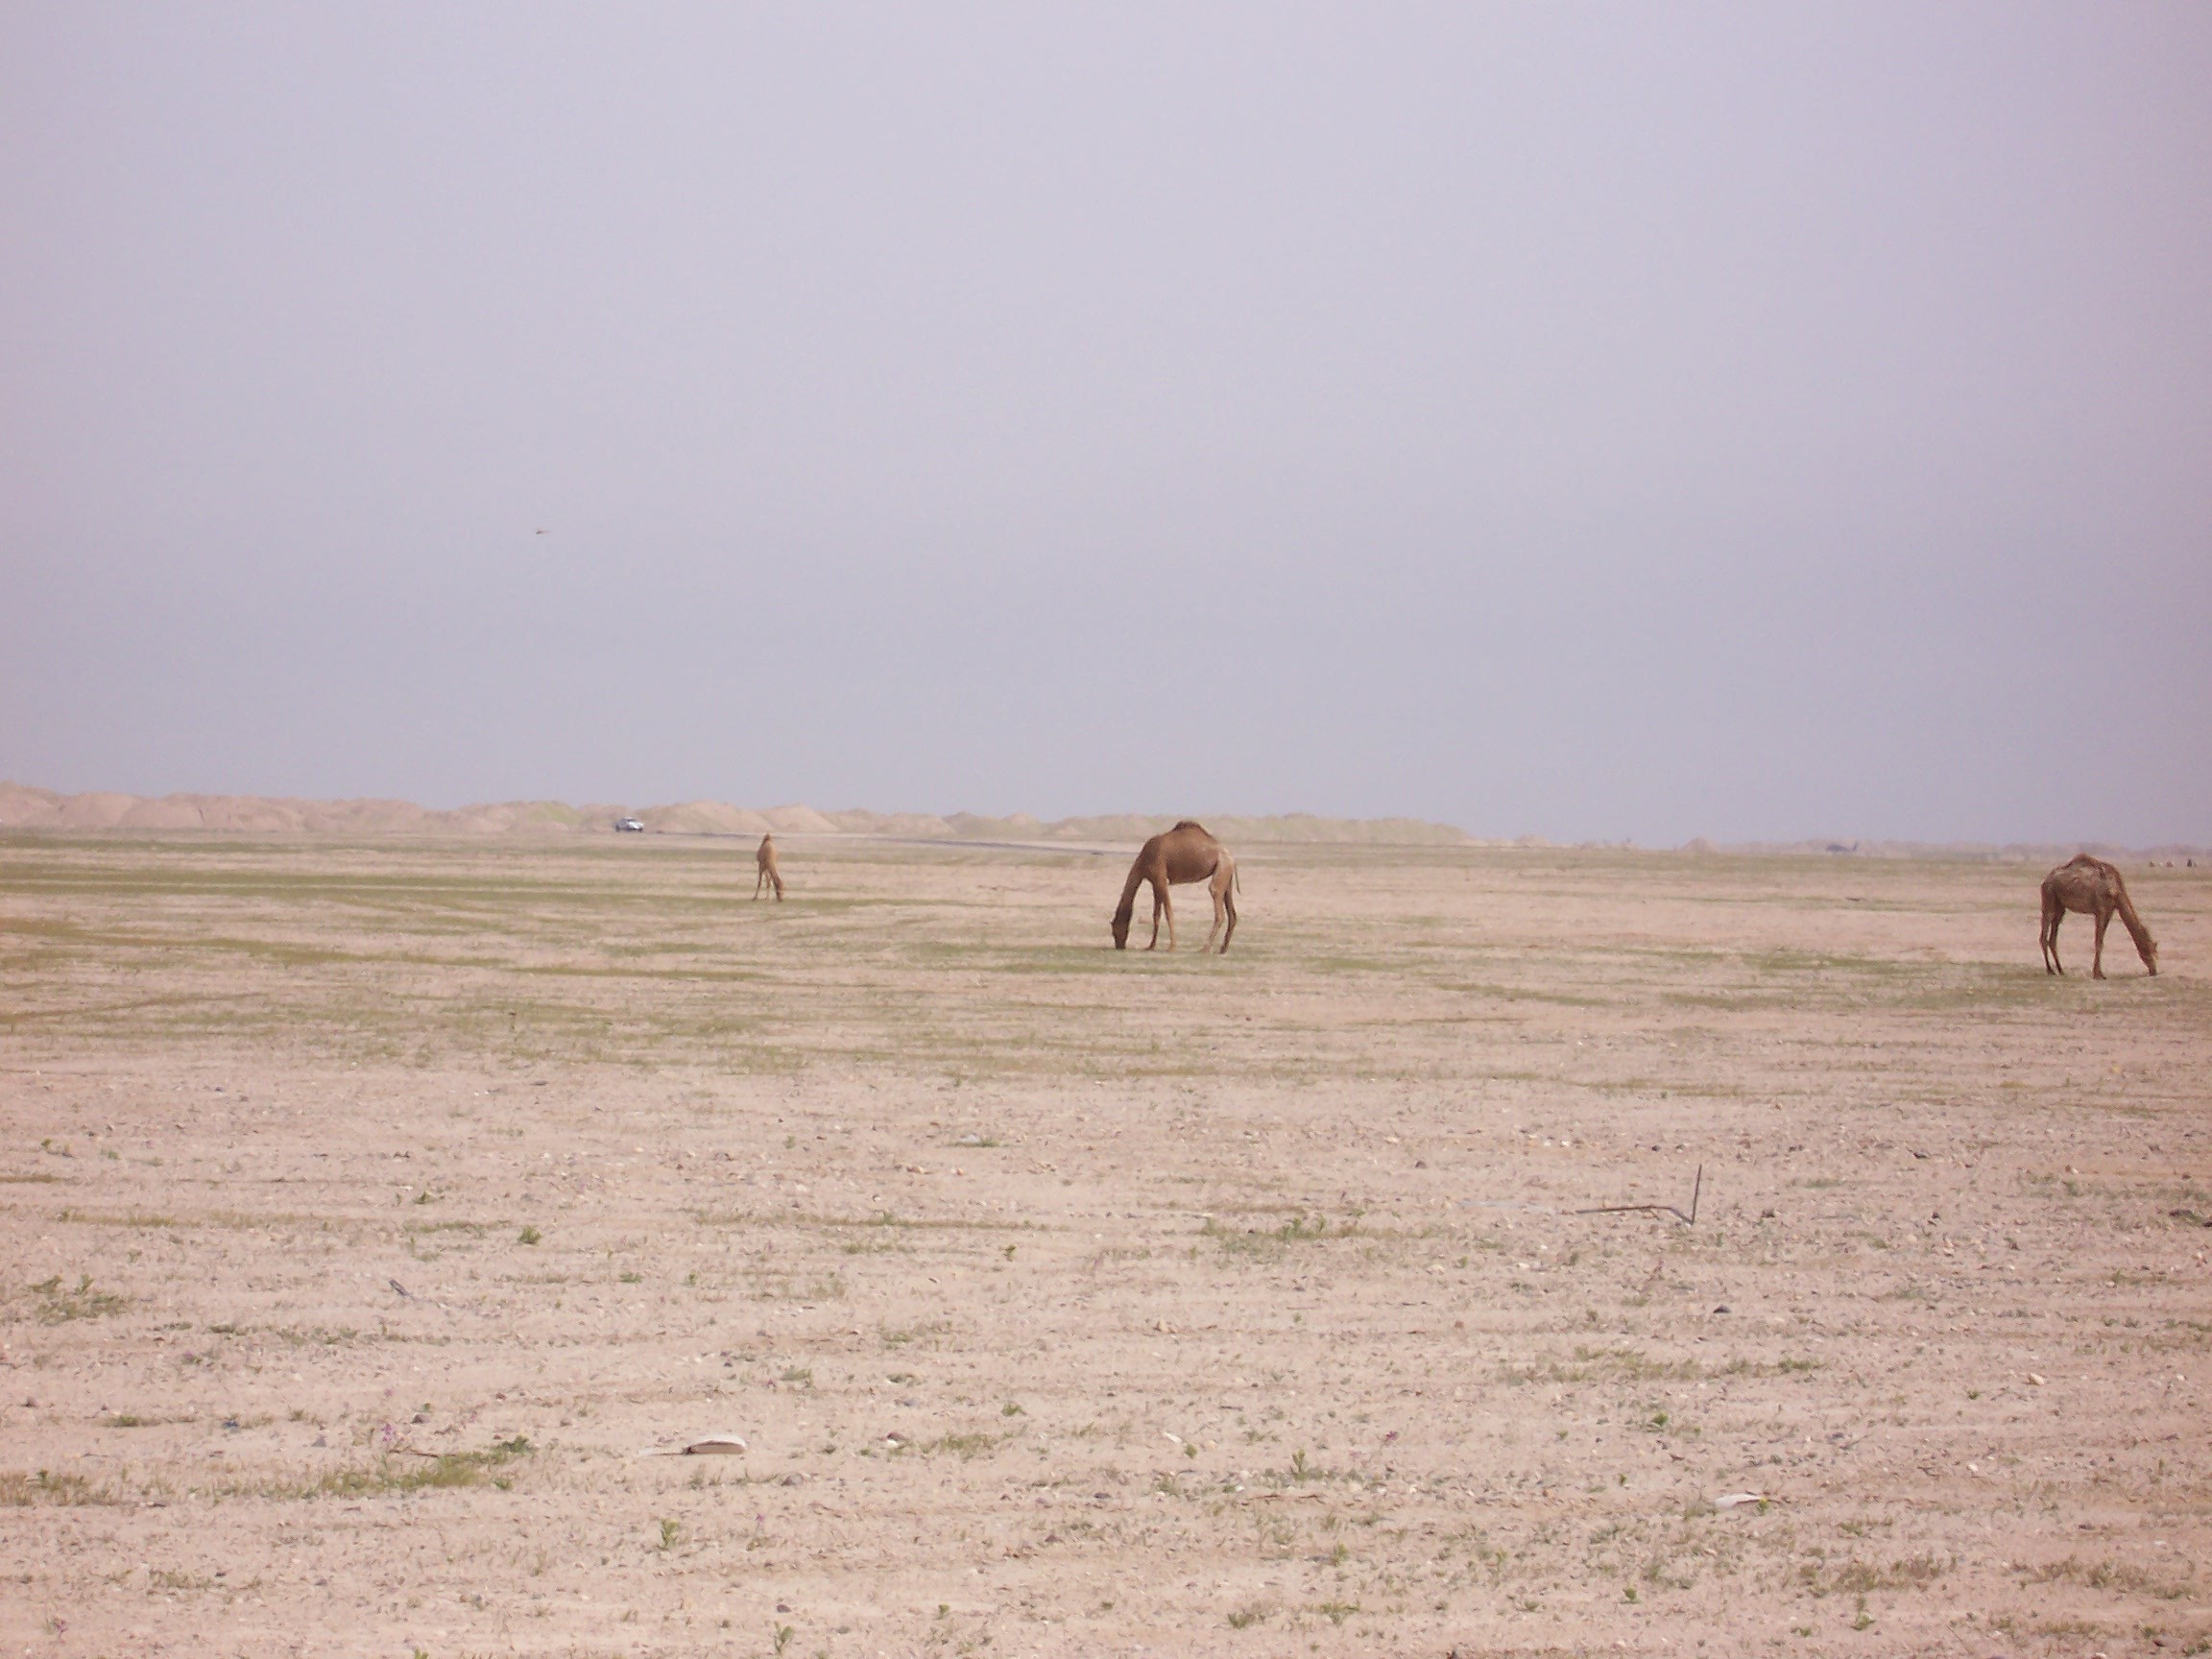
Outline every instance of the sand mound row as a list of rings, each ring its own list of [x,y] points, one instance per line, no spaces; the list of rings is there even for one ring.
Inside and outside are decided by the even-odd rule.
[[[769,831],[787,834],[847,834],[950,840],[1092,843],[1139,841],[1174,824],[1176,814],[1086,816],[1047,822],[1031,815],[879,813],[856,808],[828,814],[800,804],[757,809],[706,800],[636,809],[611,804],[571,805],[546,801],[482,804],[443,810],[392,800],[326,801],[178,793],[153,799],[108,791],[71,795],[12,782],[0,782],[0,830],[273,832],[368,834],[478,834],[613,832],[615,819],[635,815],[650,832],[753,836]],[[1463,830],[1410,819],[1345,820],[1292,814],[1264,817],[1201,815],[1223,839],[1245,842],[1450,845],[1469,843]]]
[[[2176,843],[2135,848],[2097,841],[2055,843],[1939,843],[1880,840],[1815,840],[1742,843],[1719,846],[1700,836],[1682,847],[1681,852],[1703,854],[1853,856],[1866,858],[1947,858],[2007,863],[2057,863],[2081,851],[2110,859],[2124,858],[2161,861],[2188,858],[2206,860],[2209,852],[2203,847]]]
[[[364,833],[497,833],[610,828],[619,808],[571,805],[556,802],[517,802],[437,810],[400,800],[319,801],[179,793],[152,799],[106,791],[69,795],[10,782],[0,782],[0,829],[18,830]]]

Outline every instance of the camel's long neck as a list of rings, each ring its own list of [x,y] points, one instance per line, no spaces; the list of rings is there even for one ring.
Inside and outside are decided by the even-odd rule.
[[[2142,959],[2148,964],[2153,959],[2155,942],[2134,908],[2124,883],[2116,879],[2117,909],[2119,916],[2131,937]]]
[[[1144,878],[1142,859],[1131,866],[1117,910],[1117,921],[1125,925],[1133,915],[1136,896]]]

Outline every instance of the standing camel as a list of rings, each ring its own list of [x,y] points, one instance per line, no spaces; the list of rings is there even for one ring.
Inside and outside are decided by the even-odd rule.
[[[1224,847],[1198,823],[1187,820],[1146,841],[1133,863],[1111,926],[1117,950],[1125,949],[1139,886],[1149,881],[1154,893],[1153,932],[1147,950],[1157,947],[1162,915],[1166,917],[1169,950],[1176,949],[1169,886],[1207,880],[1214,906],[1214,924],[1203,950],[1211,950],[1215,932],[1221,933],[1220,953],[1226,953],[1238,922],[1235,894],[1238,884],[1235,860]]]
[[[2093,977],[2103,979],[2102,951],[2107,926],[2116,912],[2131,936],[2150,975],[2157,974],[2157,945],[2131,903],[2119,868],[2084,853],[2049,872],[2041,884],[2041,943],[2047,974],[2064,974],[2057,954],[2056,938],[2064,914],[2071,909],[2094,917]]]
[[[777,853],[771,835],[764,833],[757,853],[757,875],[754,899],[757,901],[764,885],[772,885],[776,901],[781,902],[784,896],[784,884],[779,869]]]

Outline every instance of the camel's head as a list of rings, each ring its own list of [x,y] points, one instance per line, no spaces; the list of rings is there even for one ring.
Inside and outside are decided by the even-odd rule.
[[[1133,902],[1125,902],[1114,913],[1111,926],[1115,948],[1118,950],[1125,950],[1134,908]]]

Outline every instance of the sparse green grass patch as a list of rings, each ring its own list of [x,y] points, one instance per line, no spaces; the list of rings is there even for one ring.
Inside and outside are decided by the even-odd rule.
[[[1000,1442],[989,1433],[948,1434],[931,1441],[920,1443],[916,1449],[926,1455],[950,1455],[966,1461],[984,1455],[996,1449]]]
[[[2177,1577],[2111,1559],[2088,1562],[2071,1555],[2061,1560],[2033,1566],[2017,1566],[2014,1571],[2028,1583],[2074,1582],[2095,1589],[2132,1592],[2169,1600],[2188,1598],[2195,1575],[2193,1564]]]
[[[78,1506],[115,1504],[127,1501],[109,1487],[96,1485],[81,1477],[42,1469],[33,1472],[0,1471],[0,1507],[26,1507],[35,1505]]]
[[[1200,1235],[1212,1240],[1225,1258],[1263,1261],[1278,1260],[1288,1246],[1329,1238],[1339,1239],[1353,1237],[1358,1229],[1357,1220],[1338,1226],[1333,1233],[1326,1216],[1299,1212],[1272,1229],[1224,1227],[1216,1217],[1208,1216]]]
[[[59,1274],[29,1287],[39,1299],[36,1316],[43,1324],[59,1324],[81,1319],[104,1317],[121,1311],[128,1304],[128,1299],[119,1294],[95,1289],[90,1275],[82,1275],[74,1287],[64,1287]]]
[[[1948,1573],[1956,1563],[1926,1553],[1893,1560],[1888,1565],[1853,1559],[1837,1564],[1820,1561],[1807,1562],[1799,1568],[1799,1580],[1815,1599],[1835,1594],[1862,1594],[1884,1590],[1908,1590],[1923,1588]]]
[[[299,1495],[351,1497],[474,1487],[490,1479],[495,1486],[507,1484],[495,1473],[534,1450],[526,1436],[518,1436],[482,1451],[423,1455],[398,1453],[384,1454],[372,1465],[325,1471]]]

